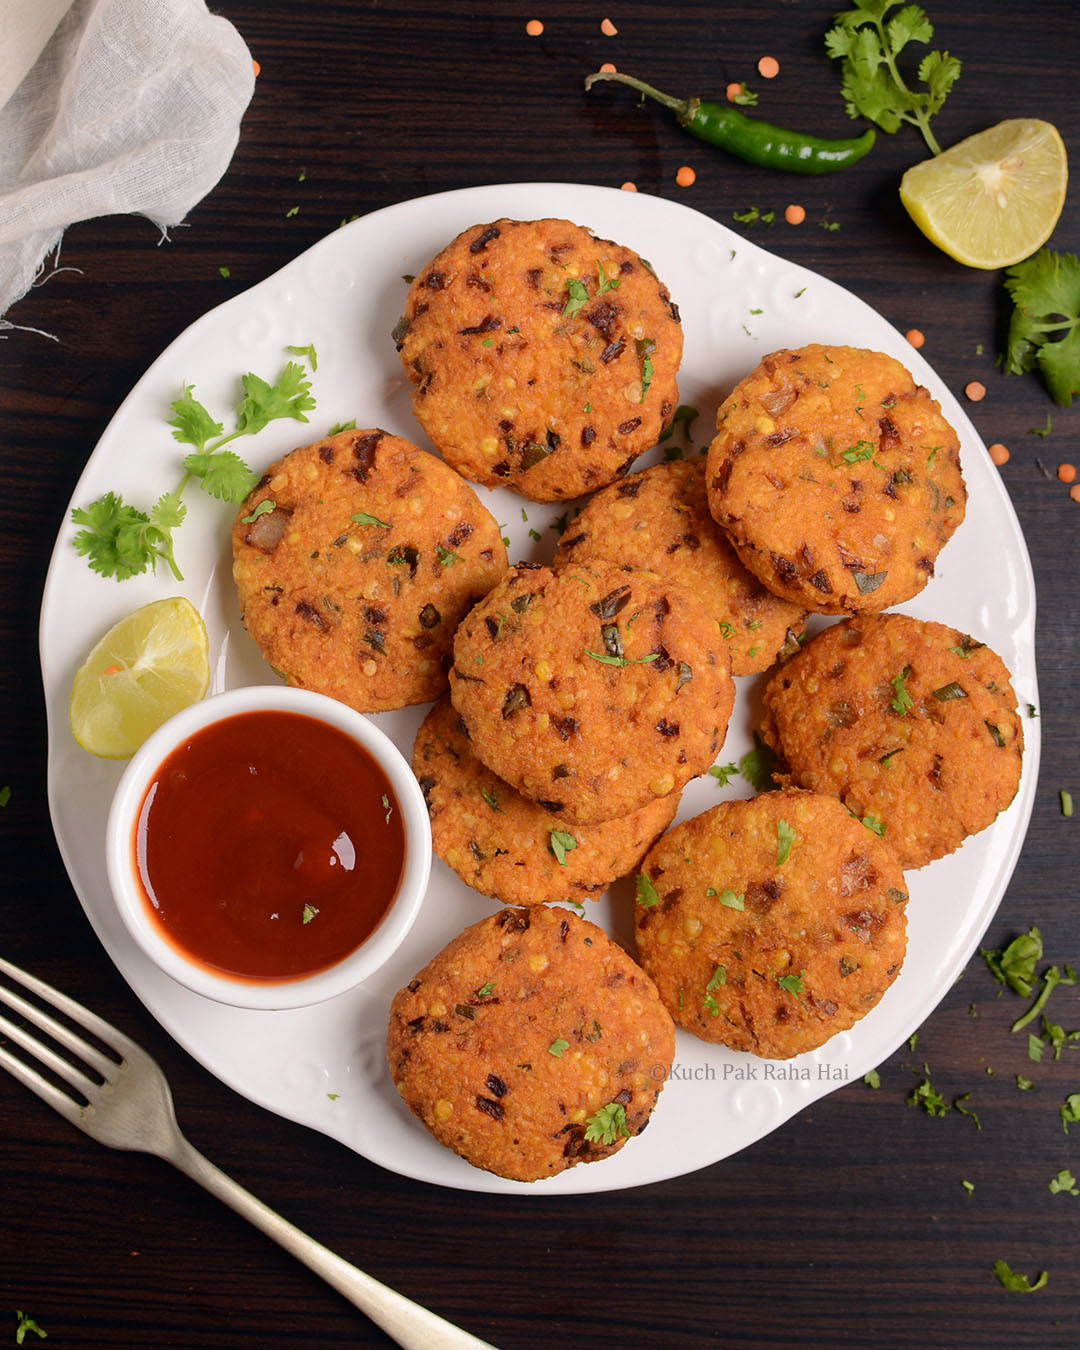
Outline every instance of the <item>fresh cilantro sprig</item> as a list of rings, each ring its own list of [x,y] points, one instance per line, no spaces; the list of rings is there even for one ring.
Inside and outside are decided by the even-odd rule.
[[[1038,368],[1053,399],[1059,406],[1070,407],[1074,394],[1080,392],[1080,262],[1074,254],[1060,254],[1045,246],[1031,257],[1007,269],[1004,285],[1014,304],[1003,361],[1006,374],[1020,374]]]
[[[183,523],[187,510],[181,496],[193,480],[216,500],[240,503],[253,488],[257,477],[239,455],[225,447],[240,436],[256,434],[272,421],[287,418],[307,423],[306,413],[315,407],[308,373],[301,364],[288,360],[274,385],[250,372],[242,377],[243,396],[236,406],[234,428],[228,432],[193,395],[193,385],[184,385],[182,395],[170,405],[173,439],[193,448],[183,460],[183,475],[176,489],[163,494],[148,512],[124,501],[121,493],[107,492],[86,506],[72,509],[72,522],[81,528],[72,540],[75,548],[101,576],[125,580],[165,562],[177,580],[183,579],[174,554],[173,531]],[[289,349],[303,352],[314,371],[316,359],[314,348]]]
[[[850,118],[864,117],[892,134],[905,122],[917,126],[933,155],[941,154],[941,147],[929,126],[930,118],[939,111],[960,73],[962,64],[947,52],[932,51],[923,56],[917,67],[917,78],[925,90],[910,89],[897,61],[910,42],[928,44],[935,32],[924,11],[915,4],[898,5],[897,0],[854,0],[855,8],[835,15],[835,26],[826,33],[825,44],[829,56],[842,62],[842,91]]]
[[[619,1136],[630,1137],[626,1121],[625,1105],[618,1102],[612,1102],[602,1107],[586,1121],[585,1140],[591,1142],[597,1142],[607,1145],[614,1144]]]

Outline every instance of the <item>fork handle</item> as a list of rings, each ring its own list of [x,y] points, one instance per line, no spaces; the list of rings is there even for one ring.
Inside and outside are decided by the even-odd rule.
[[[219,1169],[184,1139],[175,1150],[166,1154],[169,1161],[269,1237],[335,1288],[406,1350],[495,1350],[488,1342],[482,1341],[372,1278],[297,1228]]]

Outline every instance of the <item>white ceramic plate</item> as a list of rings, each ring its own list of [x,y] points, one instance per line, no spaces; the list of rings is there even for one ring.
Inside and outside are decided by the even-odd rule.
[[[529,1187],[479,1172],[433,1141],[402,1104],[384,1068],[384,1038],[389,999],[452,935],[498,906],[465,887],[437,859],[422,913],[398,956],[362,989],[318,1007],[288,1012],[253,1012],[216,1005],[174,983],[151,966],[125,934],[107,890],[103,841],[107,807],[122,766],[95,759],[74,745],[67,724],[67,697],[75,669],[107,626],[142,602],[182,591],[202,610],[210,634],[214,690],[275,679],[240,625],[228,554],[231,509],[192,490],[189,517],[176,536],[182,586],[163,571],[119,583],[94,575],[70,545],[74,529],[64,518],[42,601],[40,648],[49,724],[49,792],[55,832],[70,876],[97,935],[144,1004],[188,1051],[229,1086],[271,1110],[324,1132],[392,1171],[448,1186],[481,1191],[546,1194],[618,1189],[691,1172],[751,1144],[833,1087],[856,1079],[887,1056],[923,1021],[966,963],[1002,897],[1022,844],[1038,776],[1039,722],[1025,721],[1027,747],[1020,793],[1008,811],[954,855],[910,875],[909,950],[901,975],[871,1015],[818,1051],[781,1064],[762,1061],[679,1035],[676,1064],[647,1132],[613,1157]],[[319,358],[310,426],[278,421],[236,447],[256,469],[351,417],[427,444],[410,412],[410,392],[389,335],[402,310],[406,281],[460,230],[501,217],[565,217],[630,246],[651,262],[680,307],[686,333],[680,400],[701,410],[693,452],[708,440],[716,407],[735,382],[772,349],[818,341],[866,346],[893,354],[928,386],[959,433],[970,496],[967,520],[939,559],[937,576],[906,611],[953,625],[988,641],[1011,669],[1021,704],[1038,704],[1034,658],[1034,587],[1027,550],[1009,500],[968,417],[932,369],[880,315],[836,284],[767,253],[703,215],[662,199],[591,186],[528,184],[467,189],[391,206],[339,229],[276,274],[200,318],[155,361],[117,412],[87,464],[71,504],[86,504],[108,489],[145,508],[177,481],[182,450],[166,425],[169,404],[188,383],[216,417],[228,418],[246,370],[274,379],[290,345],[314,344]],[[503,489],[479,492],[512,540],[511,559],[547,560],[556,537],[549,525],[566,507],[535,505]],[[736,760],[749,746],[761,679],[743,679],[721,762]],[[587,913],[623,941],[631,940],[632,884],[624,880]],[[738,777],[724,791],[707,775],[686,790],[680,816],[696,814],[724,796],[752,795]],[[425,707],[380,715],[379,722],[407,753]]]

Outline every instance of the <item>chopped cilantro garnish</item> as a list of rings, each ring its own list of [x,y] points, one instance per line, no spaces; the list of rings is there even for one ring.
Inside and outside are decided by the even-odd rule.
[[[1080,1122],[1080,1092],[1069,1094],[1059,1109],[1064,1133],[1069,1134],[1068,1125]]]
[[[1076,1196],[1080,1196],[1080,1188],[1077,1187],[1076,1180],[1068,1169],[1062,1169],[1047,1183],[1051,1194],[1066,1193]]]
[[[981,1131],[981,1123],[976,1112],[968,1109],[961,1104],[969,1099],[972,1094],[967,1092],[954,1099],[953,1103],[953,1107],[959,1114],[967,1116],[973,1119],[977,1129]]]
[[[1052,965],[1044,973],[1042,979],[1042,987],[1038,995],[1027,1012],[1013,1022],[1011,1031],[1016,1032],[1021,1030],[1037,1015],[1042,1011],[1050,995],[1058,984],[1069,986],[1077,984],[1076,975],[1071,966],[1065,965],[1063,974],[1057,965]]]
[[[44,1340],[47,1336],[46,1331],[33,1319],[20,1310],[16,1310],[17,1324],[15,1330],[15,1344],[23,1345],[27,1332],[32,1332],[39,1338]]]
[[[450,550],[439,544],[435,544],[435,553],[440,563],[444,566],[452,566],[456,561],[460,560],[460,555]]]
[[[646,908],[652,907],[659,903],[659,896],[649,878],[643,874],[638,874],[636,878],[636,897],[637,903]]]
[[[612,1102],[602,1107],[586,1121],[585,1139],[589,1142],[599,1142],[607,1145],[614,1144],[619,1136],[629,1137],[626,1119],[625,1107],[622,1103]]]
[[[557,1058],[561,1058],[569,1047],[569,1042],[559,1035],[549,1046],[547,1052]]]
[[[486,998],[495,989],[495,983],[492,981],[488,981],[474,992],[477,998]]]
[[[973,1192],[975,1188],[973,1183],[965,1179],[961,1179],[961,1185],[969,1195]]]
[[[565,317],[575,317],[588,301],[589,297],[584,283],[574,277],[567,280],[568,300],[561,314]]]
[[[390,529],[391,525],[381,520],[375,516],[365,511],[360,511],[350,516],[351,520],[363,525],[375,526],[384,529]]]
[[[757,732],[754,732],[754,748],[743,755],[739,762],[739,771],[754,787],[759,792],[769,791],[776,787],[773,775],[779,767],[779,762],[772,749],[761,740]]]
[[[922,1082],[912,1089],[907,1098],[907,1105],[912,1106],[922,1106],[928,1115],[936,1117],[943,1117],[949,1108],[941,1094],[931,1085],[929,1077],[925,1077]]]
[[[302,923],[305,925],[311,922],[320,912],[318,908],[306,902],[302,911]]]
[[[1034,1081],[1024,1075],[1016,1074],[1015,1079],[1017,1088],[1022,1091],[1031,1091],[1034,1087]]]
[[[880,837],[884,836],[886,829],[885,823],[873,813],[869,813],[862,818],[860,823]]]
[[[593,659],[605,664],[621,668],[634,664],[648,663],[658,659],[659,653],[654,651],[642,657],[633,659],[595,652],[590,649],[585,649],[585,654]]]
[[[707,770],[708,774],[714,777],[717,781],[718,785],[722,787],[727,786],[731,778],[739,772],[738,765],[734,763],[726,765],[713,765]]]
[[[566,853],[578,847],[578,842],[574,836],[565,830],[557,829],[552,829],[549,834],[549,849],[554,855],[558,864],[564,867],[566,866]]]
[[[492,810],[505,814],[499,804],[498,797],[491,789],[485,787],[481,789],[481,795],[484,801],[490,806]]]
[[[795,829],[782,819],[777,821],[777,840],[776,865],[781,866],[788,860],[796,835]]]
[[[737,911],[743,911],[745,907],[745,894],[735,894],[732,890],[726,888],[717,895],[714,889],[710,888],[720,904]]]
[[[1043,954],[1043,944],[1040,930],[1033,926],[1028,933],[1019,935],[1002,950],[996,949],[978,948],[996,982],[1004,984],[1023,997],[1031,997],[1036,964]]]
[[[872,1069],[863,1075],[863,1082],[870,1088],[876,1090],[880,1088],[881,1084],[880,1074],[877,1069]]]
[[[796,975],[777,976],[777,982],[780,988],[789,993],[796,995],[804,993],[803,977],[805,973],[804,971]]]
[[[1026,1292],[1033,1292],[1045,1286],[1048,1281],[1048,1275],[1045,1270],[1040,1272],[1034,1284],[1030,1282],[1027,1276],[1015,1273],[1004,1260],[998,1259],[993,1266],[993,1272],[1003,1287],[1011,1291]]]
[[[620,278],[616,277],[608,277],[601,262],[597,259],[597,266],[598,276],[596,294],[601,295],[610,290],[618,289],[620,285]]]
[[[1073,800],[1071,792],[1063,789],[1059,792],[1060,807],[1062,816],[1068,818],[1072,817],[1073,813]]]
[[[906,688],[906,680],[910,673],[910,666],[905,666],[901,672],[890,680],[893,691],[893,696],[891,703],[893,710],[900,716],[906,715],[914,705],[911,697]]]
[[[1043,247],[1031,257],[1007,269],[1004,285],[1015,307],[1010,320],[1004,366],[1006,373],[1018,374],[1038,368],[1054,401],[1060,406],[1069,407],[1074,394],[1080,389],[1080,263],[1076,256]]]

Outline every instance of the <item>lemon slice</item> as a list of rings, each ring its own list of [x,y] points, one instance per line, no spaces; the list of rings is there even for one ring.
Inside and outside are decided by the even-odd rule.
[[[119,621],[98,642],[76,674],[69,701],[69,719],[73,737],[87,751],[103,758],[128,759],[149,735],[175,713],[203,697],[209,684],[208,638],[201,614],[186,598],[174,597],[146,604]]]
[[[971,136],[933,158],[915,165],[904,174],[900,187],[901,201],[920,230],[945,253],[965,265],[985,269],[1004,267],[1029,257],[1049,238],[1065,202],[1068,175],[1066,149],[1055,126],[1037,119],[1010,119]]]

